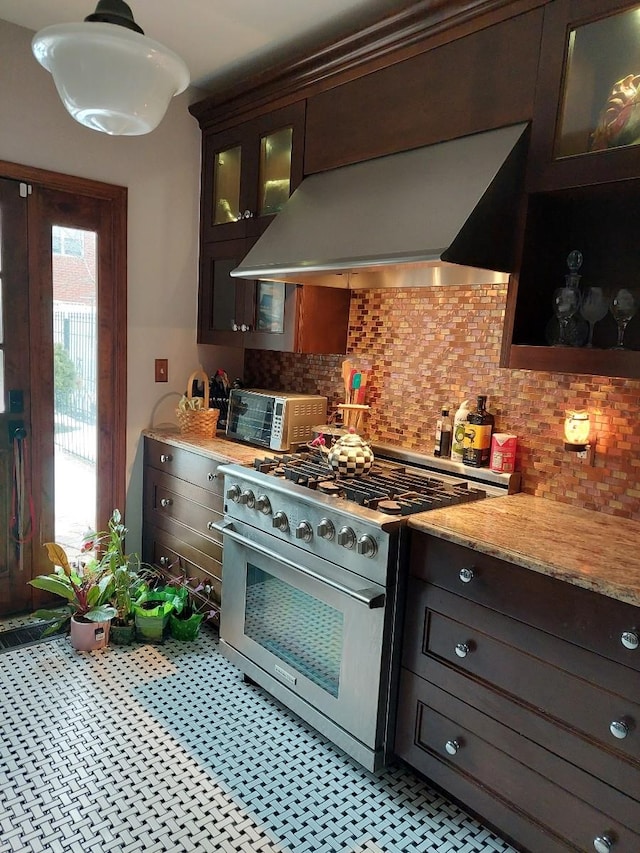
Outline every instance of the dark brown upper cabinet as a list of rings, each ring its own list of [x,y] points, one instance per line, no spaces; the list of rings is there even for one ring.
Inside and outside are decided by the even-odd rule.
[[[203,166],[201,212],[201,235],[203,242],[254,237],[262,233],[302,179],[303,169],[305,102],[300,101],[219,132],[207,131],[203,132]]]
[[[583,254],[579,287],[583,300],[589,288],[600,288],[607,306],[622,287],[640,293],[640,277],[637,238],[640,221],[640,4],[614,0],[556,0],[545,9],[542,48],[526,183],[527,193],[523,215],[523,240],[518,274],[512,278],[508,296],[503,350],[501,364],[514,368],[622,377],[640,377],[640,311],[630,321],[624,335],[624,349],[617,348],[617,325],[609,309],[594,324],[592,346],[588,346],[586,325],[582,310],[569,323],[566,345],[558,345],[558,322],[554,314],[555,291],[566,283],[568,253],[577,249]]]

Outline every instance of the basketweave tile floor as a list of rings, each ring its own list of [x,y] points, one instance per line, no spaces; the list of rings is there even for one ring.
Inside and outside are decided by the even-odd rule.
[[[392,766],[377,777],[361,768],[260,690],[244,683],[238,670],[219,654],[215,634],[206,630],[196,642],[116,647],[90,653],[75,653],[65,636],[0,654],[0,724],[3,732],[0,759],[0,853],[180,853],[188,851],[240,853],[515,853],[512,848],[429,787],[405,768]]]

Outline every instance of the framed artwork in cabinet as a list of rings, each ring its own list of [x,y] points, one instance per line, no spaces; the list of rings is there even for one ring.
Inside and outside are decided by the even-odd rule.
[[[256,283],[256,316],[255,331],[280,334],[284,334],[285,302],[285,282],[275,282],[259,280]]]
[[[532,133],[528,188],[533,191],[585,186],[637,177],[639,173],[640,143],[640,3],[620,0],[557,0],[545,9],[540,68]]]

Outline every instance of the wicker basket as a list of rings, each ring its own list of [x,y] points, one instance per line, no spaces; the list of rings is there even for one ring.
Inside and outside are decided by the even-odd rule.
[[[203,401],[204,409],[176,409],[178,424],[182,435],[204,438],[213,438],[215,434],[220,410],[209,408],[208,395],[209,378],[203,370],[196,370],[190,376],[188,380],[186,397],[191,400],[194,379],[202,379],[204,383],[204,390],[205,396]]]

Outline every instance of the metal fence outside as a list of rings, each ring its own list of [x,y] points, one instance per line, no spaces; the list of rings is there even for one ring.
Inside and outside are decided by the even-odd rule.
[[[97,357],[97,316],[94,308],[64,303],[55,303],[53,315],[54,335],[54,357],[55,445],[76,456],[92,463],[96,463],[97,381],[96,371]]]

